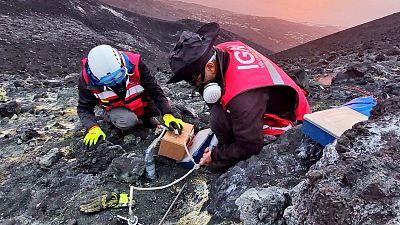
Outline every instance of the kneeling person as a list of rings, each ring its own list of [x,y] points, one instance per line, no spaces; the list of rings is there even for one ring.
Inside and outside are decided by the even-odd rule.
[[[105,139],[106,135],[99,126],[95,118],[94,109],[97,104],[105,110],[104,116],[106,121],[110,122],[116,127],[122,130],[129,129],[139,124],[140,120],[149,123],[156,116],[163,115],[164,124],[168,127],[172,127],[180,131],[183,127],[183,121],[174,117],[171,112],[171,108],[162,90],[142,60],[139,54],[125,51],[119,51],[108,45],[100,45],[90,50],[87,58],[82,59],[82,73],[80,77],[78,86],[79,96],[77,111],[79,117],[83,125],[88,131],[84,139],[84,144],[89,145],[96,144],[100,137]]]
[[[310,112],[309,104],[301,88],[280,68],[270,60],[249,46],[239,41],[226,42],[213,46],[219,31],[219,25],[215,23],[209,23],[200,28],[197,32],[183,31],[179,40],[170,54],[170,65],[174,74],[167,83],[175,83],[183,80],[194,86],[198,87],[204,99],[210,108],[210,125],[219,142],[213,152],[206,150],[199,164],[206,166],[217,163],[221,166],[230,166],[260,152],[263,147],[263,135],[278,135],[293,126],[298,121],[302,121],[305,114]]]

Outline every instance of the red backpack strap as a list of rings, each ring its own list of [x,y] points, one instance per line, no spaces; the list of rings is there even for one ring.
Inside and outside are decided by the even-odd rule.
[[[269,135],[276,136],[280,135],[284,133],[288,130],[294,127],[295,125],[292,121],[278,117],[277,115],[266,113],[264,113],[263,118],[263,135]]]
[[[86,68],[87,58],[83,58],[81,61],[82,65],[82,75],[86,84],[89,84],[89,79]]]

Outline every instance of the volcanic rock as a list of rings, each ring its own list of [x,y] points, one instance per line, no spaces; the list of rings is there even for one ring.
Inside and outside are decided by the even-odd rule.
[[[302,126],[297,126],[281,136],[277,141],[264,146],[259,155],[253,156],[248,160],[240,162],[224,174],[220,176],[216,182],[211,185],[211,192],[209,204],[206,209],[213,214],[215,222],[225,218],[230,218],[234,220],[240,220],[241,218],[238,206],[235,202],[241,195],[251,188],[262,187],[268,187],[275,186],[287,189],[291,189],[303,179],[307,171],[306,163],[309,159],[306,155],[313,157],[319,153],[307,153],[304,149],[314,150],[317,152],[321,152],[322,147],[312,141],[307,144],[311,146],[306,147],[304,141],[305,137],[302,132]],[[272,218],[263,218],[263,221],[276,221],[271,214]],[[301,158],[297,155],[302,151],[304,155]],[[278,214],[283,215],[283,208]]]
[[[28,129],[22,132],[21,137],[20,137],[22,141],[26,141],[25,142],[37,136],[38,136],[38,132],[31,128]]]
[[[398,206],[399,199],[398,194],[400,190],[399,170],[400,156],[400,133],[398,128],[400,115],[399,110],[392,115],[388,113],[399,109],[399,98],[385,101],[383,108],[379,109],[381,116],[358,124],[348,131],[333,144],[324,149],[323,157],[310,170],[307,175],[318,173],[323,175],[316,179],[308,178],[299,189],[298,197],[293,200],[293,207],[288,209],[286,222],[290,225],[301,224],[384,224],[398,224],[400,220],[400,210]]]
[[[375,60],[379,61],[383,61],[387,59],[386,58],[385,54],[381,53],[379,53],[375,58]]]
[[[356,64],[348,67],[344,72],[340,72],[336,74],[336,75],[333,79],[333,83],[337,83],[335,84],[346,82],[353,80],[357,78],[362,78],[365,76],[366,72],[370,67],[370,65],[365,63],[361,64]]]
[[[106,170],[109,166],[114,158],[123,154],[125,151],[121,146],[112,144],[111,142],[106,141],[102,143],[89,147],[85,146],[81,140],[73,151],[70,156],[76,158],[80,166],[80,170],[85,173],[97,174],[101,172]]]
[[[135,183],[138,179],[144,172],[145,168],[145,162],[143,158],[144,157],[130,157],[132,158],[124,157],[113,158],[112,162],[108,168],[107,173],[112,176],[118,180],[122,182],[129,183]]]
[[[305,70],[304,68],[297,68],[293,69],[287,70],[285,72],[299,85],[303,88],[307,90],[308,88],[309,90],[309,82],[308,75]]]
[[[11,118],[14,114],[19,114],[21,111],[21,104],[18,102],[14,100],[12,101],[8,101],[10,102],[0,104],[0,117],[7,117]]]
[[[399,46],[395,46],[385,52],[386,55],[391,56],[400,55],[400,48]]]
[[[48,167],[52,166],[52,164],[58,161],[62,156],[62,155],[59,149],[58,148],[54,148],[50,150],[45,156],[38,158],[38,162],[40,166],[44,167]]]
[[[272,187],[264,188],[253,188],[249,189],[240,196],[235,202],[236,205],[238,205],[240,213],[240,218],[244,225],[262,224],[269,225],[284,225],[285,223],[283,216],[283,211],[289,205],[290,200],[285,192],[287,192],[287,190],[276,187]]]

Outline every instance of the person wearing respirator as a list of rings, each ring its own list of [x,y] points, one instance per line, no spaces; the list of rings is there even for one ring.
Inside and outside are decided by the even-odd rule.
[[[82,73],[79,79],[78,85],[79,97],[77,111],[79,117],[84,127],[88,130],[84,140],[84,144],[90,145],[96,144],[99,139],[106,139],[106,135],[97,123],[94,112],[95,105],[98,105],[104,109],[104,116],[106,121],[110,122],[119,129],[126,130],[136,126],[142,122],[149,126],[156,126],[157,122],[154,116],[163,115],[164,125],[173,130],[181,131],[183,127],[183,121],[173,116],[171,112],[171,108],[162,90],[142,60],[139,54],[125,51],[119,51],[108,45],[99,45],[90,50],[87,58],[82,59]]]
[[[270,60],[247,45],[239,41],[226,42],[215,46],[213,45],[219,33],[219,25],[215,23],[208,23],[201,27],[197,32],[183,31],[178,41],[169,56],[171,69],[174,74],[167,83],[174,83],[184,80],[194,86],[198,87],[204,99],[210,108],[210,125],[219,142],[212,152],[206,149],[199,165],[208,166],[216,162],[221,167],[230,166],[260,152],[263,146],[263,135],[280,135],[303,119],[304,114],[311,112],[303,90],[281,69]]]

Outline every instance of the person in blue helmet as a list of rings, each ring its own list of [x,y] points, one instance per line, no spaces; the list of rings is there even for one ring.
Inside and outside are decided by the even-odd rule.
[[[117,128],[123,130],[129,129],[141,123],[154,124],[154,117],[161,115],[163,116],[164,125],[174,130],[180,132],[183,127],[183,120],[175,118],[171,111],[171,107],[160,86],[159,86],[147,67],[143,62],[139,54],[125,51],[119,51],[109,45],[99,45],[89,51],[87,58],[82,59],[82,73],[78,82],[79,98],[77,108],[78,115],[83,125],[87,129],[87,133],[84,139],[84,143],[89,146],[97,143],[100,138],[106,139],[106,135],[97,123],[94,112],[95,105],[103,107],[105,120],[112,123]]]

